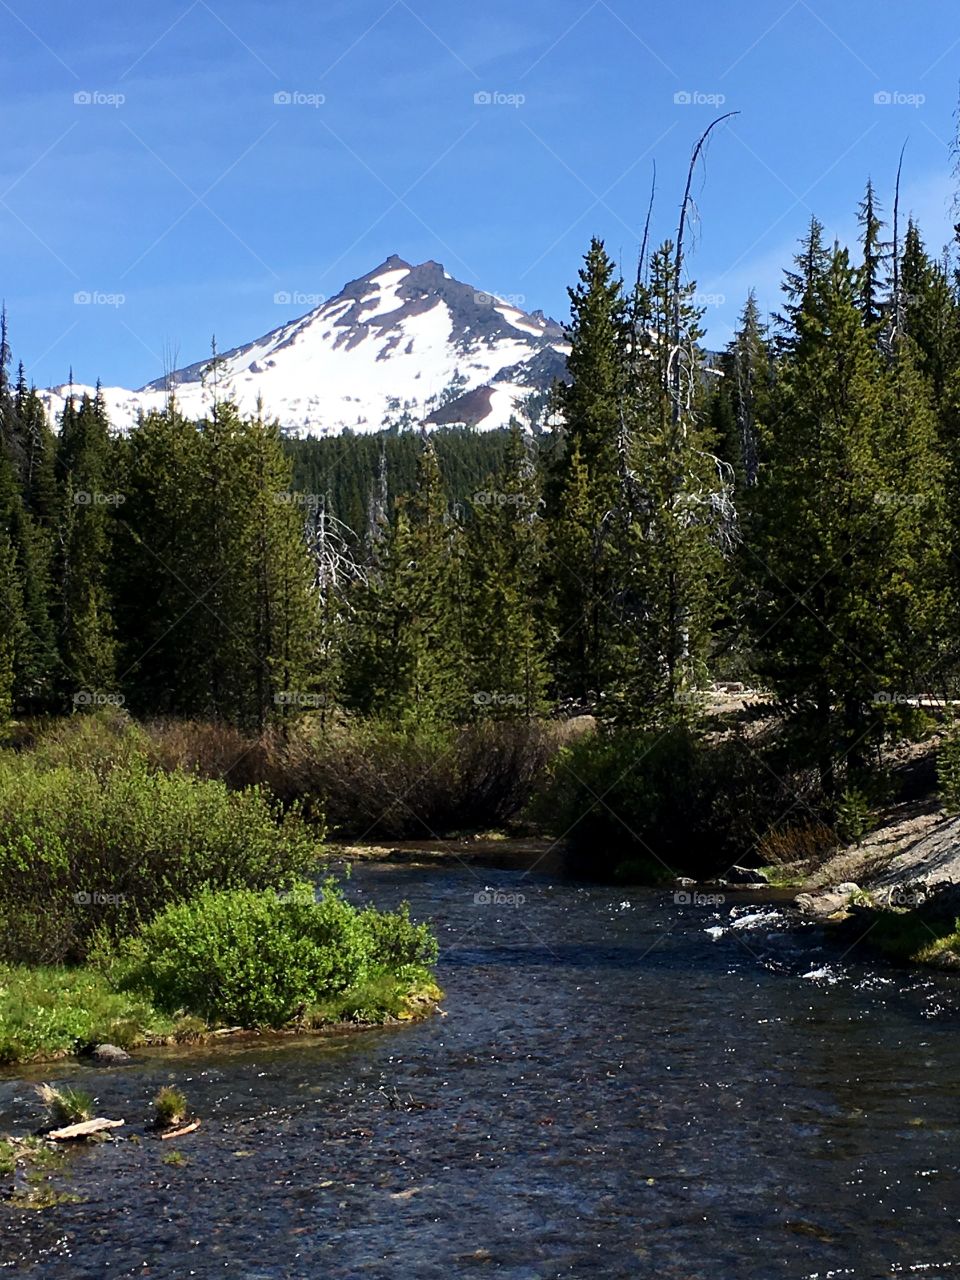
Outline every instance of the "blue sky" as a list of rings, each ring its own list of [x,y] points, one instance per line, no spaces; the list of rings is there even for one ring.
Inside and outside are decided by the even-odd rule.
[[[700,219],[689,270],[710,300],[706,321],[712,346],[724,343],[751,284],[767,309],[775,307],[780,276],[812,211],[841,239],[854,234],[854,209],[871,174],[889,208],[898,152],[907,139],[903,207],[918,215],[930,246],[939,250],[950,234],[950,145],[960,59],[960,14],[954,1],[742,0],[731,6],[692,0],[682,6],[621,0],[491,0],[471,5],[442,0],[164,0],[150,5],[121,0],[0,0],[0,91],[5,129],[0,165],[0,290],[8,306],[14,350],[39,386],[64,381],[72,364],[77,381],[134,386],[205,355],[213,332],[222,349],[258,336],[311,306],[275,300],[278,295],[329,296],[394,252],[412,261],[436,258],[461,279],[566,319],[566,288],[593,233],[633,270],[655,159],[658,173],[656,232],[661,238],[674,228],[690,146],[715,113],[741,111],[714,139],[695,188]]]

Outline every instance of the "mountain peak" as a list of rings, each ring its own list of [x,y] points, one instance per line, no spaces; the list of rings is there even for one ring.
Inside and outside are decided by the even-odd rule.
[[[391,254],[385,261],[364,276],[359,278],[366,280],[374,280],[380,276],[396,270],[412,270],[414,265],[396,254]]]
[[[490,429],[507,425],[518,403],[564,377],[567,346],[562,328],[541,313],[530,314],[506,300],[455,279],[434,259],[415,265],[393,253],[386,260],[307,313],[276,328],[260,338],[221,354],[220,395],[234,399],[242,411],[251,411],[261,398],[267,414],[293,433],[335,434],[345,429],[371,432],[394,426],[460,421]],[[135,424],[139,413],[162,407],[171,387],[184,414],[202,416],[211,408],[207,358],[134,391],[107,387],[105,397],[113,425],[124,430]],[[52,389],[44,396],[52,417],[63,407],[63,394]]]

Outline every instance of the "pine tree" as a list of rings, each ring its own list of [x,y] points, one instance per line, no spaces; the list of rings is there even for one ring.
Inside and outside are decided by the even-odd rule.
[[[104,403],[98,388],[95,398],[84,397],[78,410],[70,397],[63,414],[56,466],[61,485],[60,514],[54,563],[55,613],[63,695],[68,703],[90,693],[112,691],[115,677],[115,652],[108,579],[113,514],[122,497],[113,486],[111,441]]]
[[[428,438],[422,444],[414,492],[399,499],[389,530],[378,544],[366,578],[354,591],[351,634],[344,678],[345,700],[352,709],[392,721],[450,722],[460,720],[467,711],[466,677],[462,638],[461,532],[448,509],[434,445]]]
[[[930,382],[936,406],[943,409],[950,370],[956,364],[959,333],[957,301],[944,266],[930,258],[926,252],[919,229],[911,218],[905,237],[900,274],[901,304],[904,331],[915,343],[918,368]]]
[[[0,530],[0,727],[12,717],[16,699],[19,652],[24,639],[24,624],[22,606],[22,594],[15,550],[8,536]]]
[[[735,520],[728,469],[716,458],[704,427],[700,313],[692,304],[693,285],[683,287],[677,279],[674,246],[667,241],[652,257],[649,285],[638,289],[631,394],[626,403],[618,544],[617,661],[607,716],[643,726],[688,717],[696,707],[695,692],[704,681],[714,619],[721,606],[719,592],[726,550],[733,544]]]
[[[112,580],[120,655],[118,664],[124,675],[124,692],[132,709],[142,714],[202,714],[210,704],[206,685],[210,655],[200,651],[200,625],[210,584],[203,576],[209,536],[209,507],[216,495],[204,491],[200,432],[172,403],[164,411],[147,414],[134,432],[121,442],[122,490],[127,498],[120,511],[112,570]]]
[[[721,365],[723,377],[716,397],[729,404],[729,414],[733,420],[733,445],[722,452],[733,468],[739,490],[752,487],[756,482],[759,466],[759,423],[764,416],[772,383],[772,356],[768,347],[755,292],[751,289],[744,306],[735,336],[725,352]],[[714,438],[719,445],[731,427],[728,416],[718,419]]]
[[[256,730],[311,703],[317,616],[312,567],[304,536],[303,508],[291,500],[290,463],[283,450],[278,429],[260,417],[244,421],[229,401],[220,401],[216,418],[197,424],[187,422],[172,403],[164,413],[147,417],[126,447],[128,497],[117,559],[119,613],[131,698],[142,707],[227,720]]]
[[[568,330],[571,351],[568,360],[569,384],[557,386],[556,405],[563,418],[563,449],[555,458],[546,482],[546,498],[549,527],[547,570],[553,630],[557,638],[554,662],[558,692],[588,704],[601,696],[609,673],[608,643],[612,561],[610,543],[616,505],[619,499],[620,456],[619,447],[628,325],[621,283],[601,241],[593,240],[576,288],[570,290],[572,320]],[[574,508],[584,525],[579,532],[569,528]]]
[[[884,720],[877,710],[879,692],[893,687],[900,691],[906,678],[911,581],[921,551],[914,499],[898,488],[901,483],[922,484],[915,470],[907,482],[892,469],[892,439],[923,408],[905,365],[892,410],[883,361],[862,313],[860,273],[851,267],[847,251],[836,248],[827,269],[806,290],[781,377],[765,442],[766,464],[761,474],[756,522],[757,610],[755,625],[762,672],[787,707],[798,745],[818,765],[827,791],[837,795],[841,770],[855,774],[862,765],[869,745],[883,737]],[[917,429],[916,446],[929,434],[926,426]],[[902,625],[892,619],[900,611]]]
[[[543,542],[543,525],[536,467],[525,449],[521,430],[514,426],[504,465],[474,497],[464,548],[465,614],[464,639],[475,715],[485,718],[529,718],[543,712],[548,678],[542,604],[536,592]]]
[[[794,269],[785,271],[782,288],[785,298],[782,311],[776,318],[779,331],[777,335],[777,346],[782,353],[798,340],[800,318],[818,283],[822,278],[830,262],[830,253],[824,244],[824,226],[816,217],[812,216],[806,234],[800,243],[800,250],[794,257]]]
[[[872,182],[868,180],[865,195],[858,207],[858,217],[862,255],[862,265],[859,277],[859,301],[864,323],[868,328],[878,328],[884,318],[885,308],[881,294],[884,282],[885,266],[890,256],[890,246],[881,240],[881,235],[884,225],[880,217],[880,208]]]

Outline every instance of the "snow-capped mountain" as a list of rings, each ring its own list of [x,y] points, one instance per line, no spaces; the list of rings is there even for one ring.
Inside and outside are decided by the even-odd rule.
[[[457,281],[433,260],[416,267],[394,256],[309,313],[220,356],[218,395],[233,398],[244,412],[253,412],[260,397],[267,415],[293,434],[337,434],[346,429],[369,433],[397,423],[406,425],[465,423],[487,429],[506,426],[519,403],[565,375],[567,350],[562,327],[539,312],[529,314],[499,298]],[[209,411],[214,396],[209,357],[135,391],[105,386],[103,393],[112,425],[123,430],[135,425],[139,412],[162,407],[171,385],[182,413],[199,417]],[[53,419],[61,412],[69,387],[65,385],[41,393]],[[74,396],[93,389],[73,386]]]

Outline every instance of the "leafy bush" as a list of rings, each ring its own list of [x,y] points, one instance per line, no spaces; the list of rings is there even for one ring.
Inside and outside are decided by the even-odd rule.
[[[528,803],[557,747],[557,727],[536,722],[488,722],[457,729],[424,724],[399,726],[374,720],[332,726],[317,734],[297,737],[286,747],[283,794],[309,798],[320,805],[332,830],[343,836],[367,836],[385,839],[428,836],[505,823],[516,817]]]
[[[318,901],[311,884],[297,884],[287,895],[243,889],[223,892],[205,891],[190,901],[167,908],[126,945],[122,988],[147,992],[158,1009],[171,1013],[182,1010],[207,1019],[248,1027],[279,1027],[306,1015],[312,1007],[345,992],[376,973],[411,973],[433,962],[437,948],[426,925],[413,925],[405,909],[391,917],[348,905],[332,882],[327,882]]]
[[[684,870],[699,874],[720,871],[750,856],[759,865],[758,848],[767,831],[781,823],[784,813],[807,803],[810,779],[789,772],[765,745],[735,735],[724,739],[709,739],[682,725],[658,732],[617,731],[586,736],[560,751],[550,766],[551,782],[530,815],[567,844],[573,869],[593,875],[616,876],[622,864],[658,865],[661,872]]]
[[[398,725],[374,719],[324,722],[308,715],[284,732],[272,728],[255,737],[226,724],[166,719],[139,725],[114,709],[32,728],[18,743],[46,766],[87,767],[102,779],[115,769],[143,768],[225,782],[232,790],[262,785],[287,808],[299,804],[309,819],[327,821],[339,836],[390,839],[436,835],[509,822],[527,806],[566,730],[561,725],[543,722],[484,722],[456,729],[428,723]]]
[[[130,931],[169,903],[184,900],[204,885],[212,888],[288,886],[314,869],[319,855],[318,833],[303,820],[296,806],[282,813],[280,805],[257,787],[233,793],[221,782],[155,771],[136,753],[109,766],[56,764],[37,756],[7,753],[0,757],[0,880],[5,888],[0,906],[0,958],[19,963],[56,963],[83,959],[95,932],[103,927],[115,937]]]

